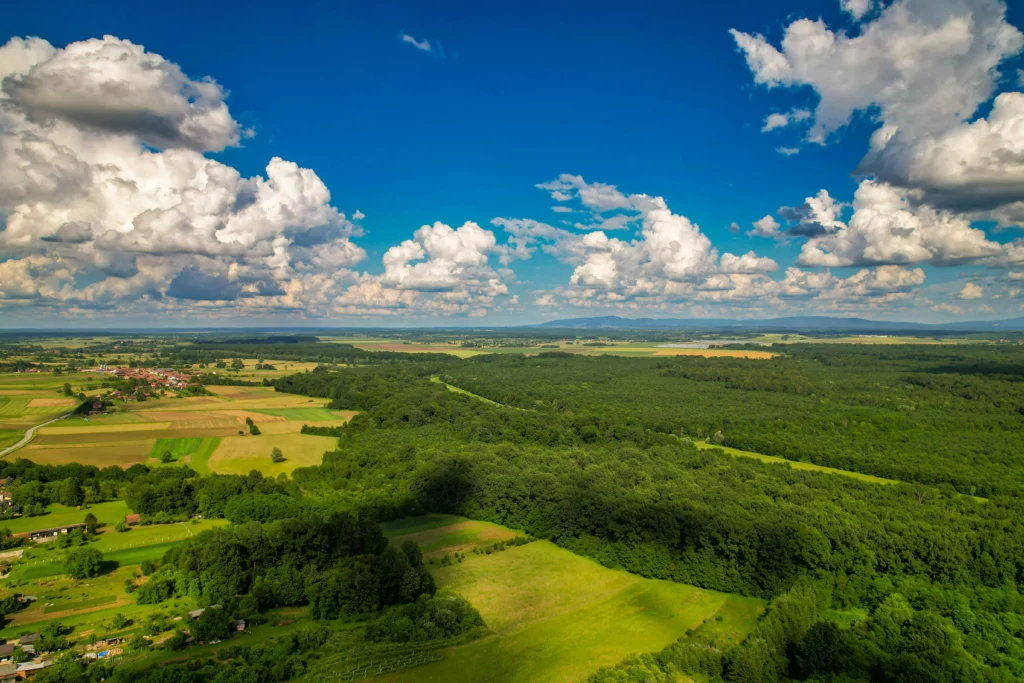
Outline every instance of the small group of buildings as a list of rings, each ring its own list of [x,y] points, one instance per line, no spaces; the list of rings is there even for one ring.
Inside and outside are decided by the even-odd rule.
[[[60,526],[13,534],[14,537],[25,538],[41,543],[49,542],[54,540],[59,536],[63,534],[67,534],[75,530],[85,531],[88,526],[84,523],[75,523]]]
[[[22,636],[18,639],[0,645],[0,683],[30,679],[37,673],[53,664],[53,660],[45,660],[36,657],[36,643],[43,637],[38,633]],[[24,662],[13,662],[14,650],[19,647],[32,659]]]
[[[8,476],[0,479],[0,513],[4,518],[21,516],[22,511],[21,506],[14,503],[10,488],[14,482],[14,477]]]

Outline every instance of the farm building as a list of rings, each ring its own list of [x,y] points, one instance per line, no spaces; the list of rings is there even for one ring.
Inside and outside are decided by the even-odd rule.
[[[127,526],[134,526],[140,523],[140,514],[129,514],[125,516],[125,522]]]
[[[12,658],[14,650],[16,646],[14,643],[7,643],[0,646],[0,663],[10,662]]]
[[[86,528],[86,523],[76,523],[57,527],[48,528],[27,532],[21,532],[12,536],[22,538],[26,537],[39,542],[45,542],[53,540],[59,535],[69,533],[75,530],[80,530],[84,531]]]
[[[12,681],[18,678],[17,669],[18,671],[18,664],[9,661],[8,663],[0,664],[0,681]]]

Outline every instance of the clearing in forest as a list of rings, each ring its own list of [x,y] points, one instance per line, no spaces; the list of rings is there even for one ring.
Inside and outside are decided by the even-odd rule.
[[[480,612],[492,634],[467,644],[443,650],[443,660],[377,679],[389,683],[506,681],[516,683],[581,681],[602,666],[612,666],[631,654],[657,651],[693,630],[692,637],[702,642],[723,645],[740,641],[752,630],[765,606],[761,600],[706,590],[675,582],[647,579],[626,572],[609,569],[543,540],[485,555],[467,553],[465,561],[442,568],[436,561],[430,566],[439,586],[451,586],[468,599]],[[441,538],[461,522],[454,525],[416,531],[416,535],[432,533]]]
[[[323,453],[337,449],[338,438],[295,433],[277,434],[266,432],[256,436],[249,435],[225,437],[221,439],[220,444],[207,461],[211,472],[222,474],[247,474],[254,469],[269,477],[275,477],[281,473],[289,473],[296,468],[321,464]],[[274,447],[280,448],[285,458],[284,462],[272,463],[271,454]]]
[[[400,535],[392,535],[392,528],[384,525],[384,531],[398,547],[408,539],[417,543],[426,560],[439,558],[446,554],[471,552],[475,547],[483,547],[514,538],[516,533],[502,526],[487,522],[468,520],[452,516],[438,515],[413,519],[423,521],[417,526],[411,526],[400,531]],[[440,526],[431,526],[434,521],[441,522]]]

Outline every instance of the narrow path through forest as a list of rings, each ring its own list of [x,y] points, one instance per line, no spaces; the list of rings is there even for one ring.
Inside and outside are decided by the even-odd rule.
[[[891,485],[906,483],[899,480],[889,479],[863,473],[824,466],[764,454],[711,444],[705,441],[692,441],[693,445],[699,449],[722,449],[725,453],[735,456],[751,458],[774,464],[786,464],[795,469],[813,471],[844,476],[866,482],[884,485]],[[453,392],[469,396],[492,405],[520,410],[524,409],[499,403],[487,398],[442,381],[438,375],[431,376],[431,381],[442,384]],[[975,496],[967,496],[983,503],[987,498]]]

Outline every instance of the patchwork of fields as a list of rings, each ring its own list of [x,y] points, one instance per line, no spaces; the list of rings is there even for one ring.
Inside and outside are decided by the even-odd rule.
[[[120,405],[117,412],[95,417],[74,416],[40,429],[29,444],[7,457],[23,457],[38,463],[54,465],[75,462],[101,467],[112,466],[187,464],[201,474],[220,473],[246,473],[255,469],[274,476],[301,466],[320,464],[323,453],[334,448],[335,439],[300,434],[302,425],[337,426],[345,423],[354,413],[350,411],[333,411],[325,408],[326,400],[278,393],[268,387],[213,386],[207,396],[163,399]],[[19,429],[4,429],[42,423],[78,404],[75,399],[54,397],[53,391],[63,387],[62,377],[43,374],[0,375],[0,403],[0,445],[14,444],[24,433]],[[95,374],[67,375],[77,392],[80,381],[97,381]],[[270,453],[275,446],[285,453],[285,462],[273,464]],[[255,423],[262,434],[250,435],[247,420]],[[6,396],[3,392],[34,392],[38,395]],[[163,453],[170,453],[171,463],[161,463]]]
[[[407,342],[391,340],[350,340],[343,338],[330,338],[337,343],[348,343],[365,350],[413,353],[443,353],[463,358],[486,354],[517,354],[534,355],[547,352],[567,352],[587,356],[608,355],[633,356],[670,356],[685,355],[709,357],[738,357],[764,359],[773,358],[776,354],[766,350],[727,349],[666,348],[663,342],[603,342],[599,345],[590,346],[576,342],[561,342],[528,346],[497,346],[463,347],[458,344]]]

